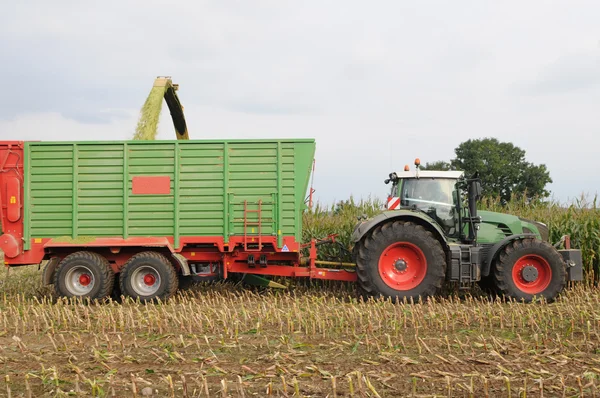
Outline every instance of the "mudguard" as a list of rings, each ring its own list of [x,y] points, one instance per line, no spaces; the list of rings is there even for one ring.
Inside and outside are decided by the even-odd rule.
[[[53,257],[43,261],[40,265],[44,267],[42,278],[43,285],[50,285],[54,283],[54,275],[57,267],[61,260],[59,257]],[[45,261],[45,266],[44,264]]]
[[[355,244],[361,240],[366,234],[378,225],[385,222],[393,220],[402,220],[413,221],[420,224],[425,224],[432,227],[432,230],[438,238],[447,245],[447,240],[440,226],[430,217],[425,214],[419,212],[408,210],[394,210],[392,211],[386,211],[369,220],[363,222],[356,226],[353,232],[351,240]]]

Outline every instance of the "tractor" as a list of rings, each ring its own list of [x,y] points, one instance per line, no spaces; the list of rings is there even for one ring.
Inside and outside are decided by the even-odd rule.
[[[563,250],[559,250],[549,242],[549,229],[545,224],[511,215],[487,211],[478,211],[477,203],[482,194],[481,182],[477,175],[467,178],[463,171],[435,171],[421,170],[418,158],[413,171],[406,166],[404,172],[391,172],[385,183],[392,184],[385,211],[371,219],[364,219],[356,226],[352,238],[355,245],[353,255],[356,265],[358,287],[367,296],[414,300],[436,294],[445,282],[454,282],[464,289],[477,283],[490,293],[519,301],[530,302],[537,298],[543,298],[547,301],[553,301],[566,286],[567,281],[579,281],[583,279],[581,251],[570,249],[568,242]]]

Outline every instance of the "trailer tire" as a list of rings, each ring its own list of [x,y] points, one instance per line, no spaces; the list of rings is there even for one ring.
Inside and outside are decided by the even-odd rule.
[[[439,291],[445,276],[446,264],[444,252],[440,243],[433,234],[422,226],[412,222],[402,221],[394,221],[378,226],[363,239],[359,243],[355,253],[359,291],[363,297],[390,298],[394,301],[405,299],[414,301],[434,295]]]
[[[530,302],[536,297],[543,297],[549,302],[554,301],[566,285],[566,268],[561,255],[549,243],[536,239],[520,239],[507,244],[500,253],[495,263],[493,277],[497,288],[505,297],[519,301]]]
[[[157,299],[165,300],[172,296],[176,291],[178,287],[178,278],[177,273],[170,261],[162,254],[155,252],[148,251],[139,253],[130,258],[121,270],[119,280],[122,293],[127,296],[145,302],[153,301]]]
[[[110,295],[113,288],[115,276],[107,259],[97,253],[85,251],[79,251],[66,256],[59,264],[54,274],[54,285],[56,293],[62,297],[77,297],[95,299],[102,299]]]

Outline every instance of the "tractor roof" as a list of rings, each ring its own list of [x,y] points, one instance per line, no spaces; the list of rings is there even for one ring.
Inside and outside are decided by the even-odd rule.
[[[464,172],[462,171],[438,171],[420,170],[418,173],[418,178],[438,178],[453,179],[457,179],[463,176]],[[417,171],[415,170],[410,170],[412,171],[395,172],[399,179],[417,178]]]

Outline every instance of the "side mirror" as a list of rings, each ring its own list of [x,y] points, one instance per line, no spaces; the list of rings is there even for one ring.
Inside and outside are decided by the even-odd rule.
[[[482,194],[482,190],[481,181],[479,177],[479,173],[475,172],[473,176],[471,177],[470,182],[470,186],[469,188],[475,200],[479,200],[481,198]]]
[[[479,199],[480,199],[482,195],[482,186],[479,180],[475,182],[474,191],[474,193],[478,200]]]
[[[385,181],[384,179],[384,182],[386,185],[390,183],[391,180],[390,179],[386,179]]]

